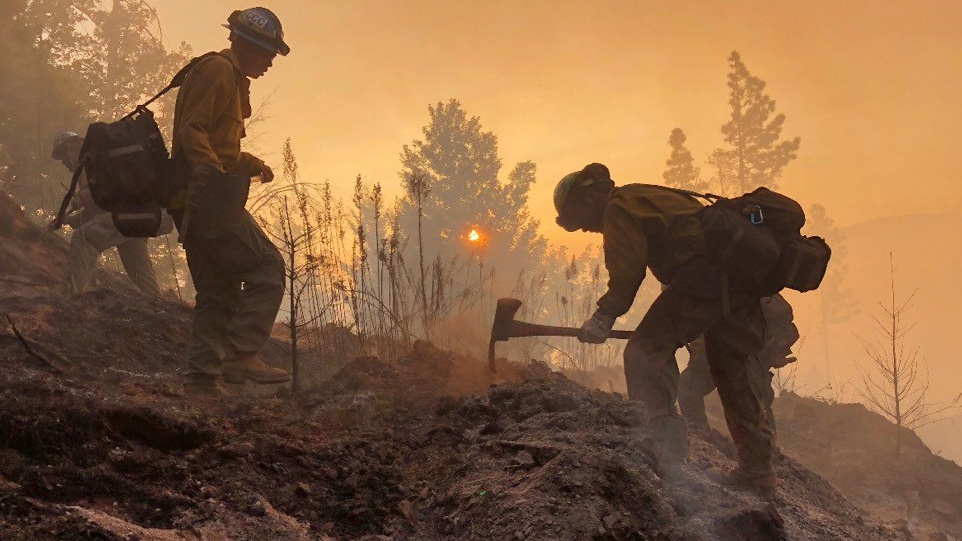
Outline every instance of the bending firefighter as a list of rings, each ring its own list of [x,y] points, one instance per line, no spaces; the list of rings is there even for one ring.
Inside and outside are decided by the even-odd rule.
[[[608,291],[599,299],[597,312],[581,326],[580,341],[600,344],[608,338],[615,319],[628,311],[648,269],[665,287],[649,309],[628,342],[623,358],[629,398],[643,401],[650,426],[659,441],[665,462],[676,465],[688,457],[687,424],[675,408],[680,374],[675,358],[676,349],[704,334],[709,371],[721,398],[729,430],[737,447],[739,466],[721,481],[732,486],[771,493],[777,481],[773,462],[774,434],[764,413],[764,393],[751,368],[749,359],[761,350],[765,341],[765,326],[758,295],[730,284],[723,270],[707,255],[700,220],[701,204],[692,197],[655,185],[631,184],[616,188],[605,165],[592,164],[563,178],[555,189],[554,202],[558,214],[557,223],[568,231],[602,232],[606,268],[609,274]]]
[[[68,273],[69,287],[72,293],[81,293],[87,290],[101,253],[112,247],[116,247],[125,271],[133,283],[143,292],[153,296],[160,296],[160,291],[148,252],[147,239],[124,237],[115,226],[110,213],[98,207],[91,197],[86,174],[81,174],[76,194],[72,198],[63,222],[73,228],[68,257]],[[80,153],[84,138],[73,132],[66,131],[56,137],[53,144],[52,158],[60,161],[72,174],[79,165]]]
[[[245,136],[244,120],[251,116],[249,81],[266,73],[277,54],[286,55],[290,50],[284,41],[280,20],[268,9],[254,8],[232,13],[228,19],[231,48],[202,56],[186,77],[176,100],[172,148],[175,176],[186,188],[172,198],[168,210],[177,224],[197,293],[185,385],[185,391],[192,394],[221,395],[225,392],[218,379],[231,383],[283,383],[291,378],[286,371],[265,365],[257,355],[268,339],[285,290],[283,258],[245,208],[251,177],[260,175],[265,183],[273,180],[273,172],[263,161],[241,150],[241,139]]]
[[[765,411],[769,425],[774,431],[775,423],[772,407],[775,397],[771,384],[773,378],[772,369],[778,369],[796,361],[790,348],[799,340],[799,332],[793,320],[793,311],[791,306],[781,295],[777,294],[761,300],[763,315],[766,323],[768,339],[763,350],[750,358],[751,368],[763,392]],[[680,378],[678,402],[681,412],[690,425],[705,430],[709,426],[705,408],[705,397],[715,389],[715,384],[710,374],[704,339],[700,337],[687,345],[690,357],[687,367],[681,374]]]

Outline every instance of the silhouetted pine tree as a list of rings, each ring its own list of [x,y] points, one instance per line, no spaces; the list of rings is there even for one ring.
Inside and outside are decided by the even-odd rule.
[[[780,113],[773,117],[776,103],[765,91],[766,83],[750,73],[737,51],[733,51],[729,58],[730,71],[728,75],[729,99],[731,114],[729,121],[722,126],[721,130],[728,147],[716,149],[708,161],[717,168],[715,180],[723,194],[744,193],[761,186],[774,188],[785,166],[795,158],[800,145],[800,137],[787,141],[780,141],[785,115]]]
[[[668,168],[663,174],[663,178],[668,186],[695,191],[705,191],[709,184],[700,178],[700,169],[694,165],[694,160],[691,153],[686,145],[687,138],[682,129],[676,128],[671,132],[668,142],[671,149],[671,156],[666,162]]]

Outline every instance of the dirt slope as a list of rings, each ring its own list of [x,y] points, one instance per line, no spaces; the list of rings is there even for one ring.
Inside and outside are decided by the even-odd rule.
[[[419,343],[395,364],[368,357],[354,360],[323,386],[295,399],[256,398],[239,389],[228,400],[187,400],[182,395],[177,374],[187,342],[189,308],[169,300],[149,300],[123,285],[65,299],[56,289],[64,249],[21,223],[15,238],[6,233],[16,228],[0,221],[0,250],[21,255],[20,266],[2,275],[17,278],[16,287],[0,286],[0,311],[10,316],[32,353],[4,318],[0,324],[0,471],[0,532],[3,539],[181,540],[186,539],[543,539],[748,540],[906,539],[906,533],[870,522],[830,484],[789,458],[778,460],[783,483],[773,504],[717,486],[706,475],[710,468],[731,467],[730,444],[718,434],[692,441],[692,460],[679,474],[667,475],[656,459],[652,438],[639,406],[611,393],[589,390],[542,366],[502,363],[496,382],[482,363]],[[16,212],[0,198],[0,219],[16,219]]]
[[[931,452],[913,431],[901,429],[859,404],[831,404],[788,393],[779,397],[774,407],[779,424],[779,442],[786,454],[794,457],[823,476],[864,509],[879,519],[898,524],[913,533],[915,539],[940,539],[939,535],[951,535],[955,539],[962,539],[962,467]],[[902,452],[895,456],[896,436],[900,431],[902,439]]]

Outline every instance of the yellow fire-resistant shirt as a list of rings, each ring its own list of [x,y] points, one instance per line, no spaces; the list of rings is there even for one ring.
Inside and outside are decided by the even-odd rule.
[[[602,231],[606,266],[609,275],[608,290],[597,303],[601,312],[614,317],[621,316],[629,310],[649,267],[659,281],[666,284],[670,282],[675,270],[701,252],[704,246],[698,211],[703,207],[696,199],[658,186],[642,184],[631,184],[613,189],[605,211]]]
[[[172,156],[182,152],[187,160],[191,170],[202,164],[213,164],[219,171],[244,175],[255,175],[261,172],[264,162],[248,153],[241,151],[241,140],[245,135],[244,120],[251,116],[249,79],[240,74],[238,59],[230,49],[225,49],[218,54],[202,59],[188,74],[179,90],[175,107],[172,147]],[[183,194],[172,201],[170,207],[175,209],[184,207]]]

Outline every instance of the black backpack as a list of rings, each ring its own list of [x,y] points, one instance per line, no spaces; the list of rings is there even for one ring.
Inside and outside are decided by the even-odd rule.
[[[801,230],[805,223],[805,215],[801,205],[789,197],[763,187],[738,197],[730,198],[673,189],[690,195],[704,198],[713,202],[701,210],[701,220],[707,251],[725,270],[731,282],[763,296],[770,296],[785,288],[803,292],[816,289],[824,278],[831,255],[831,249],[822,237],[801,235]]]
[[[111,213],[114,225],[126,237],[152,237],[157,235],[161,225],[161,209],[167,206],[171,197],[182,188],[172,178],[172,164],[166,145],[152,113],[147,107],[170,90],[181,86],[186,76],[199,60],[219,53],[212,52],[193,59],[176,73],[169,84],[149,100],[119,120],[111,123],[95,122],[89,126],[81,149],[79,162],[54,224],[61,225],[69,202],[75,191],[80,175],[86,173],[92,199],[100,208]]]

